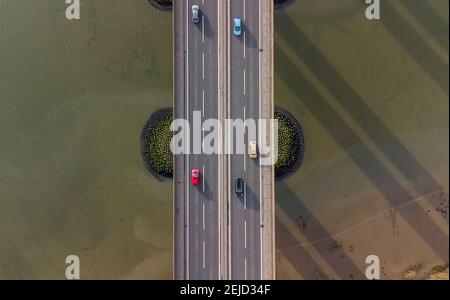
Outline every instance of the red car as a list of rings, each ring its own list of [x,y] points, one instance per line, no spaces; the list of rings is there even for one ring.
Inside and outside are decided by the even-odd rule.
[[[200,171],[197,169],[193,169],[192,172],[192,185],[198,185],[200,182],[200,178],[199,180],[200,175]]]

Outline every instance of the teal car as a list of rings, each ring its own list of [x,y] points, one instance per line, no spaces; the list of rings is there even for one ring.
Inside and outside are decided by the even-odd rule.
[[[234,21],[233,31],[235,36],[240,36],[241,34],[242,29],[241,28],[241,19],[239,18],[235,18]]]

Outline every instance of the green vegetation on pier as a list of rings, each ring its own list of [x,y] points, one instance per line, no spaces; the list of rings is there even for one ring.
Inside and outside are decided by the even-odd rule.
[[[149,3],[155,7],[162,10],[168,10],[172,9],[173,4],[173,0],[148,0]]]
[[[276,107],[275,110],[274,116],[278,121],[278,158],[275,167],[275,176],[277,180],[282,180],[292,175],[300,166],[303,160],[304,148],[304,139],[301,127],[295,118],[288,112],[280,107]]]
[[[173,110],[170,108],[166,108],[158,111],[153,114],[152,115],[145,125],[141,135],[141,151],[146,167],[152,174],[170,178],[173,176],[173,156],[170,147],[171,141],[173,134],[170,129],[171,122],[173,121]]]
[[[149,172],[156,176],[168,177],[169,178],[173,176],[173,156],[170,147],[171,141],[173,134],[170,129],[171,122],[173,121],[173,111],[170,107],[153,113],[145,125],[141,135],[141,152],[146,166]],[[275,165],[275,176],[277,180],[282,180],[294,174],[301,164],[303,160],[304,150],[304,139],[301,127],[295,118],[288,112],[280,107],[276,107],[274,116],[278,121],[278,159]]]

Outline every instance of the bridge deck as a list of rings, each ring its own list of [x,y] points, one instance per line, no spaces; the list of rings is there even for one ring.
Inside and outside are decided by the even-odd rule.
[[[248,104],[249,117],[268,119],[273,118],[274,104],[273,95],[273,0],[246,1],[241,8],[239,2],[234,2],[233,13],[241,14],[241,9],[253,10],[249,15],[248,29],[259,33],[254,39],[260,49],[252,49],[248,45],[248,57],[241,65],[257,69],[259,73],[242,73],[249,78],[248,88],[244,83],[243,89],[253,90],[259,101],[245,98],[242,103],[234,97],[230,100],[230,92],[242,89],[242,83],[229,79],[230,65],[240,74],[239,63],[242,57],[230,57],[230,53],[241,53],[240,49],[247,48],[246,43],[237,43],[236,38],[229,46],[232,38],[230,9],[232,0],[207,3],[203,0],[201,7],[206,11],[205,20],[210,32],[206,42],[202,40],[200,27],[193,27],[188,18],[190,1],[174,0],[173,20],[174,54],[173,58],[174,74],[174,118],[190,118],[198,97],[190,97],[201,89],[217,94],[208,102],[209,108],[207,113],[215,114],[223,125],[225,118],[236,117],[237,111],[236,106]],[[216,160],[201,156],[175,155],[174,160],[174,183],[173,187],[174,203],[174,238],[173,275],[175,279],[234,279],[243,277],[241,269],[235,277],[231,271],[231,247],[241,247],[242,241],[233,241],[243,237],[239,234],[231,236],[230,223],[242,222],[240,211],[231,211],[231,204],[240,203],[233,199],[233,182],[229,182],[230,172],[240,173],[238,167],[243,156],[219,154]],[[249,260],[250,265],[244,269],[258,270],[247,279],[275,279],[274,200],[274,170],[272,166],[253,166],[247,171],[249,179],[258,189],[257,195],[253,195],[260,204],[251,214],[257,214],[251,218],[254,241],[260,241],[254,248],[260,260]],[[191,225],[188,219],[198,220],[198,209],[192,207],[203,202],[218,208],[217,222],[219,239],[203,232],[197,223]],[[192,164],[205,163],[206,168],[217,175],[218,181],[209,186],[217,190],[206,193],[192,188],[188,174]],[[202,254],[194,244],[198,244],[199,234],[209,243],[218,240],[217,255],[209,253],[207,266],[200,267],[191,265],[196,264],[203,260],[198,256],[202,255],[205,262],[205,245]],[[207,79],[201,77],[196,58],[198,52],[202,52],[205,60],[217,58],[217,67],[207,68],[212,72]],[[252,257],[248,250],[234,249],[238,256]],[[222,125],[222,147],[226,143],[228,134]],[[259,23],[251,24],[253,14]],[[214,223],[214,216],[208,216],[210,223]],[[206,199],[208,195],[215,195],[213,199]],[[230,101],[234,103],[230,111]],[[215,273],[218,265],[219,272]],[[213,12],[217,7],[217,13]],[[191,63],[193,67],[189,69]]]

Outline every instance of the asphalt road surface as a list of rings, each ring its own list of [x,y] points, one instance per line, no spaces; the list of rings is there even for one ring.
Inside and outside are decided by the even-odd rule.
[[[186,175],[189,180],[186,193],[186,208],[188,212],[186,220],[187,233],[186,240],[186,264],[187,274],[186,279],[219,279],[219,240],[220,236],[219,227],[219,215],[218,194],[219,188],[218,155],[190,154],[186,162]],[[193,136],[194,113],[197,112],[196,120],[201,121],[211,118],[218,119],[218,8],[217,1],[203,0],[187,0],[185,12],[187,14],[185,32],[187,43],[186,95],[187,119],[191,125],[191,141]],[[199,185],[193,186],[190,182],[192,169],[199,169],[201,173]],[[200,6],[200,21],[196,24],[192,22],[192,7],[195,3]],[[191,149],[201,145],[191,143]]]
[[[258,159],[250,159],[246,154],[232,154],[229,160],[230,204],[230,255],[229,259],[231,279],[261,279],[261,225],[260,169]],[[242,24],[242,34],[238,37],[234,36],[233,30],[230,30],[229,55],[229,119],[249,119],[258,120],[260,115],[259,58],[259,0],[230,0],[229,16],[231,29],[234,18],[241,18]],[[245,185],[245,196],[239,197],[234,194],[234,182],[237,177],[243,178]],[[246,132],[245,141],[258,139],[255,137],[248,137]]]
[[[188,154],[186,161],[186,178],[190,179],[186,187],[186,239],[186,279],[220,279],[220,234],[219,225],[220,209],[218,196],[221,182],[218,155]],[[209,0],[186,0],[185,4],[186,24],[184,30],[186,41],[186,118],[191,126],[191,152],[202,143],[192,142],[196,130],[195,123],[211,118],[218,119],[219,96],[218,91],[218,62],[219,58],[218,47],[219,36],[218,23],[218,2]],[[258,159],[251,159],[245,154],[231,154],[228,159],[229,183],[230,188],[229,199],[229,270],[231,279],[261,279],[261,188],[260,184],[261,172]],[[249,119],[258,120],[260,115],[259,56],[259,0],[229,0],[229,33],[228,54],[229,79],[228,119]],[[242,177],[245,183],[245,194],[241,197],[235,196],[234,183],[236,177]],[[232,28],[234,18],[242,18],[242,34],[238,37],[234,36]],[[192,169],[200,169],[200,185],[194,186],[190,183]],[[200,21],[196,24],[192,22],[192,7],[195,3],[200,6]],[[257,140],[256,136],[249,138],[246,133],[245,140]]]

